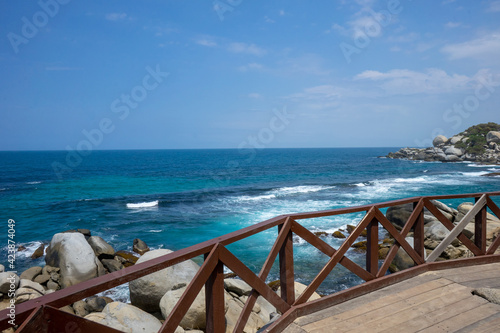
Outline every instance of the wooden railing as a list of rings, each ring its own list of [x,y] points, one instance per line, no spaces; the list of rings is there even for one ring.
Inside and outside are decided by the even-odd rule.
[[[500,219],[500,210],[490,197],[499,196],[500,192],[418,197],[362,206],[314,212],[282,215],[226,235],[72,286],[16,306],[15,313],[16,322],[21,324],[17,332],[87,332],[118,332],[113,329],[58,310],[59,308],[189,259],[204,255],[205,261],[158,332],[174,332],[200,291],[205,285],[207,332],[225,332],[224,265],[253,288],[239,317],[234,332],[242,332],[258,297],[262,296],[280,312],[281,316],[266,328],[264,332],[279,332],[297,317],[328,307],[430,270],[480,264],[500,261],[500,255],[494,254],[500,245],[500,236],[487,247],[486,234],[487,207]],[[356,227],[337,250],[297,222],[297,220],[366,212]],[[300,237],[330,258],[301,295],[294,295],[294,264],[293,235]],[[227,249],[228,245],[275,227],[279,228],[278,235],[258,275],[253,272]],[[366,282],[359,285],[313,301],[307,301],[338,263]],[[424,212],[425,208],[451,232],[426,258],[424,244]],[[475,198],[475,205],[455,227],[430,200],[461,199]],[[380,209],[405,204],[413,204],[413,211],[401,231],[397,230],[384,215]],[[475,257],[445,261],[434,262],[456,237]],[[346,257],[346,253],[365,229],[367,242],[366,262],[363,268]],[[416,266],[394,274],[386,274],[400,247],[404,249],[414,262]],[[383,227],[395,240],[380,268],[378,258],[379,226]],[[277,257],[279,258],[279,271],[282,295],[277,295],[265,282]],[[0,312],[0,329],[9,328],[9,308]],[[464,236],[463,229],[471,222],[475,223],[474,241]],[[413,230],[414,245],[410,245],[404,238]]]

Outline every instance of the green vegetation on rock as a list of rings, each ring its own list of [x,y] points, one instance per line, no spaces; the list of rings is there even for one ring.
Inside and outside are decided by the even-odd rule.
[[[479,155],[484,154],[485,150],[484,146],[487,144],[486,137],[487,133],[491,131],[500,131],[500,125],[493,122],[486,123],[480,124],[470,127],[465,131],[459,134],[469,138],[465,142],[463,140],[456,143],[455,146],[457,148],[461,148],[465,150],[465,153]]]

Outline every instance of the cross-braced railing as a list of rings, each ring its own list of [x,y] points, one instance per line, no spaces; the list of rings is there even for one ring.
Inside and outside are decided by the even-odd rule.
[[[73,325],[73,332],[118,332],[113,329],[58,310],[61,307],[189,259],[202,255],[205,259],[201,267],[163,324],[159,332],[174,332],[197,296],[205,285],[207,332],[226,332],[225,316],[224,266],[232,271],[252,288],[233,331],[242,332],[250,316],[258,297],[262,296],[281,313],[281,317],[266,328],[265,332],[278,332],[299,316],[316,311],[416,275],[429,270],[487,263],[500,261],[500,255],[494,254],[500,246],[500,237],[496,237],[487,248],[487,208],[500,219],[500,210],[490,197],[499,196],[500,192],[483,193],[411,198],[362,206],[315,212],[283,215],[217,238],[72,286],[16,306],[16,320],[20,325],[17,332],[32,332],[35,326],[39,332],[68,331],[68,325]],[[337,249],[332,246],[297,222],[297,220],[366,212],[356,227]],[[330,258],[300,296],[295,294],[293,235],[300,237]],[[278,235],[260,271],[257,275],[227,249],[229,245],[274,227],[278,227]],[[312,301],[307,301],[339,263],[364,281],[361,285]],[[449,230],[448,235],[427,257],[424,246],[424,213],[425,209]],[[458,199],[475,198],[475,206],[455,225],[433,204],[431,200]],[[402,229],[398,231],[382,212],[381,209],[405,204],[413,204],[413,211]],[[471,258],[434,262],[441,254],[456,238],[475,256]],[[366,228],[367,246],[365,268],[347,258],[346,253]],[[401,247],[414,262],[416,266],[388,276],[387,271]],[[382,264],[378,259],[379,240],[379,224],[395,240]],[[277,294],[265,283],[277,256],[279,260],[281,295]],[[9,327],[8,309],[0,312],[0,330]],[[470,240],[463,232],[466,226],[474,222],[474,241]],[[414,245],[410,245],[405,238],[413,230]]]

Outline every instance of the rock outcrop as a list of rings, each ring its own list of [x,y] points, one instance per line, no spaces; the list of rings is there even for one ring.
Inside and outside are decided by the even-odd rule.
[[[442,135],[438,135],[433,141],[433,147],[423,148],[403,148],[398,151],[393,153],[389,153],[386,157],[396,159],[404,159],[430,161],[455,162],[466,161],[491,164],[500,164],[500,125],[491,122],[486,124],[481,124],[468,128],[467,130],[448,139]]]
[[[93,278],[105,274],[104,268],[101,263],[95,255],[94,251],[85,238],[84,234],[78,233],[59,233],[54,235],[47,250],[45,260],[48,265],[60,268],[61,281],[61,286],[64,288]]]
[[[132,281],[129,284],[131,303],[136,306],[147,312],[155,312],[160,311],[160,301],[167,291],[172,290],[175,286],[184,283],[186,286],[193,278],[200,267],[190,259],[183,262]],[[170,253],[173,251],[166,249],[157,250],[146,252],[136,263],[141,263]]]

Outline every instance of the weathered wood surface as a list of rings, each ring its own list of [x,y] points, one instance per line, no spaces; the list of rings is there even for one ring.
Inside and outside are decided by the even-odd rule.
[[[500,263],[449,269],[428,272],[404,281],[303,317],[298,318],[283,331],[287,333],[352,332],[356,331],[365,332],[383,332],[396,328],[398,332],[500,332],[500,305],[494,304],[478,296],[472,295],[472,289],[481,287],[500,288]]]

